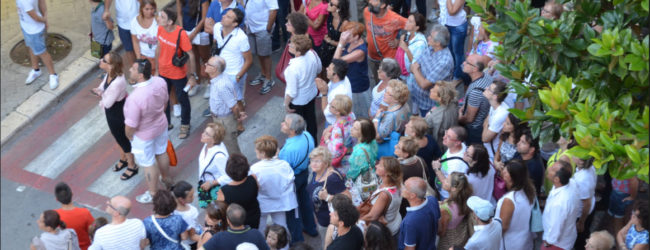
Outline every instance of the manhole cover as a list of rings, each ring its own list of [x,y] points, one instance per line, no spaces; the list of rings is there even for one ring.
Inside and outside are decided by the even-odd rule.
[[[54,33],[49,33],[46,40],[47,51],[49,52],[54,62],[60,61],[64,58],[70,53],[71,49],[71,43],[69,39],[60,34]],[[10,55],[13,62],[23,66],[30,67],[31,65],[28,49],[23,39],[12,48]]]

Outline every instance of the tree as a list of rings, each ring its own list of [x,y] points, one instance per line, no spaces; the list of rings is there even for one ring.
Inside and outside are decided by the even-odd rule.
[[[649,109],[650,99],[648,85],[649,40],[646,25],[648,21],[648,0],[574,0],[567,4],[573,5],[573,10],[564,12],[558,20],[550,20],[540,17],[538,9],[530,8],[530,1],[490,0],[468,0],[468,5],[485,21],[493,21],[491,25],[484,24],[492,34],[491,39],[500,43],[495,53],[500,62],[496,67],[504,77],[510,79],[510,88],[518,94],[518,98],[527,98],[532,106],[525,110],[509,110],[521,119],[529,122],[532,132],[543,141],[556,140],[561,136],[569,138],[572,134],[579,145],[570,150],[569,154],[582,158],[593,157],[598,173],[603,175],[607,170],[613,178],[624,179],[636,176],[648,182],[649,153],[648,149]],[[602,32],[597,31],[596,27],[602,28]]]

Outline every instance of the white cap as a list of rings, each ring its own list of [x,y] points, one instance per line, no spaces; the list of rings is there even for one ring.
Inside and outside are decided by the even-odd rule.
[[[467,205],[476,215],[479,219],[483,221],[487,221],[492,217],[494,216],[494,207],[490,202],[480,198],[480,197],[475,196],[471,196],[467,201]]]

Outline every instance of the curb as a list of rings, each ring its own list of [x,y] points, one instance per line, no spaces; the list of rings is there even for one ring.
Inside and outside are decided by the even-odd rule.
[[[91,56],[90,50],[87,50],[83,55],[75,60],[58,73],[59,77],[59,86],[53,90],[50,89],[48,84],[45,84],[35,93],[18,106],[15,110],[8,114],[0,123],[0,146],[3,146],[27,126],[31,124],[33,120],[49,108],[59,102],[76,87],[78,82],[87,77],[96,69],[99,63],[99,59]],[[113,40],[113,52],[121,49],[122,45],[119,39]]]

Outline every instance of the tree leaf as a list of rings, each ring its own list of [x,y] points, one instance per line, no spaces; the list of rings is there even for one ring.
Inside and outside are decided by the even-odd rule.
[[[630,145],[626,145],[624,146],[628,157],[629,157],[631,161],[638,164],[641,160],[639,154],[639,153],[636,148],[635,148]]]

